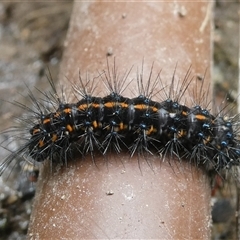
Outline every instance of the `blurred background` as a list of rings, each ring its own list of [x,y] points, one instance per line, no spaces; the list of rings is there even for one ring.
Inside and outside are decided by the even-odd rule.
[[[29,100],[25,98],[31,89],[37,99],[41,94],[34,88],[36,87],[44,91],[48,91],[50,86],[46,77],[46,69],[49,68],[54,81],[58,79],[59,64],[63,53],[64,43],[72,9],[72,1],[65,1],[56,3],[38,2],[18,3],[9,1],[0,3],[0,120],[1,142],[7,141],[12,133],[8,131],[3,132],[10,127],[17,124],[16,119],[25,114],[24,110],[5,101],[15,101],[31,107]],[[235,101],[239,96],[238,90],[239,26],[239,13],[240,8],[238,0],[232,1],[222,0],[215,2],[214,13],[213,39],[214,51],[213,78],[215,94],[221,97],[227,95],[230,101]],[[0,239],[25,239],[27,231],[35,189],[35,183],[30,181],[28,177],[23,177],[25,169],[23,170],[20,166],[16,166],[7,173],[8,179],[0,178]],[[236,226],[237,192],[235,187],[225,183],[227,189],[226,191],[221,182],[213,191],[213,234],[212,239],[237,239],[236,232]],[[2,149],[0,151],[0,164],[9,152]],[[20,143],[14,141],[15,149]]]

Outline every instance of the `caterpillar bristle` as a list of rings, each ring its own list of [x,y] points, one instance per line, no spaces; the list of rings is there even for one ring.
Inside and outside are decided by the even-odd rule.
[[[100,154],[105,157],[111,152],[118,154],[126,151],[131,157],[135,154],[145,157],[149,163],[149,156],[157,155],[160,162],[172,157],[180,161],[186,161],[195,166],[203,168],[208,172],[213,170],[218,174],[239,165],[240,152],[239,147],[239,115],[227,117],[225,106],[217,115],[209,112],[208,107],[210,103],[206,103],[209,87],[205,91],[204,82],[206,71],[200,82],[197,78],[191,77],[191,65],[187,70],[181,81],[176,77],[177,65],[175,67],[169,87],[164,86],[160,76],[161,70],[154,75],[154,62],[152,65],[148,75],[143,72],[144,61],[142,61],[141,71],[137,70],[137,75],[135,79],[130,79],[133,67],[123,73],[117,69],[115,59],[112,68],[107,59],[107,70],[98,72],[97,76],[92,77],[87,73],[84,78],[79,70],[79,84],[72,87],[72,94],[77,101],[68,102],[62,87],[59,95],[50,73],[47,75],[52,91],[46,93],[38,89],[42,96],[39,100],[28,87],[28,97],[34,107],[28,107],[18,102],[12,103],[29,113],[21,119],[21,123],[25,125],[25,129],[19,128],[19,132],[15,134],[16,128],[8,131],[14,139],[19,138],[23,143],[16,151],[9,150],[10,154],[1,165],[0,176],[16,157],[26,159],[30,158],[32,162],[44,162],[47,158],[51,161],[67,164],[77,154],[84,158],[89,154],[95,164],[95,154]],[[184,104],[188,102],[185,98],[191,84],[200,85],[199,92],[194,93],[197,98],[192,101],[192,106]],[[138,88],[137,97],[124,96],[124,92],[135,81]],[[103,97],[97,93],[97,84],[103,84],[107,92]],[[3,141],[2,147],[8,149],[8,143]],[[27,133],[22,134],[26,128]]]

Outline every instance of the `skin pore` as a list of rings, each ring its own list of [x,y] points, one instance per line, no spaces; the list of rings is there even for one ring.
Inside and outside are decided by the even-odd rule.
[[[28,239],[79,239],[92,238],[96,239],[133,238],[145,239],[149,238],[162,239],[208,239],[210,235],[210,186],[208,177],[204,171],[189,163],[169,156],[164,162],[159,156],[149,155],[147,158],[136,153],[130,158],[128,153],[123,152],[119,154],[110,151],[105,157],[96,153],[94,161],[90,155],[68,162],[66,166],[58,166],[51,168],[49,163],[44,165],[40,177],[28,234]],[[161,79],[163,86],[167,89],[171,86],[171,82],[175,68],[175,94],[177,94],[186,73],[191,64],[191,76],[204,76],[206,68],[209,68],[211,59],[210,29],[211,21],[211,3],[194,1],[188,2],[112,2],[97,1],[93,2],[75,2],[65,46],[66,47],[60,70],[60,82],[64,87],[67,98],[70,102],[75,101],[70,84],[79,84],[79,68],[84,81],[87,72],[90,78],[94,78],[103,70],[107,70],[106,55],[111,56],[108,58],[110,69],[113,68],[115,56],[117,71],[121,76],[133,66],[126,83],[131,82],[122,95],[132,98],[139,94],[136,78],[136,71],[141,73],[143,60],[143,85],[147,85],[153,62],[152,81],[156,79],[157,74],[161,71]],[[198,91],[199,86],[193,80],[181,100],[185,105],[194,103],[192,93]],[[109,92],[99,78],[95,78],[97,89],[96,93],[103,97]],[[203,85],[203,92],[208,90],[211,71],[207,71]],[[162,87],[158,84],[154,90],[157,93],[162,93]]]

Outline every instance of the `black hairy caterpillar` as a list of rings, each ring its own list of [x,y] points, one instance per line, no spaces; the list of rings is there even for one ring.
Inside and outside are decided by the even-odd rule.
[[[209,111],[198,104],[191,108],[179,102],[193,79],[189,80],[190,68],[186,73],[178,95],[172,98],[171,93],[175,79],[175,71],[172,79],[169,94],[166,94],[166,86],[162,88],[167,97],[162,101],[154,101],[153,97],[162,93],[160,92],[154,93],[155,86],[161,82],[160,73],[152,79],[153,65],[145,87],[143,83],[143,70],[137,77],[139,96],[134,98],[125,97],[123,93],[129,82],[133,81],[128,79],[131,69],[123,75],[120,80],[115,64],[111,72],[109,65],[106,70],[93,79],[86,78],[85,82],[79,73],[80,86],[75,86],[75,95],[78,100],[73,103],[69,103],[60,98],[51,78],[49,79],[53,92],[43,94],[45,100],[40,103],[29,90],[29,97],[35,105],[33,109],[27,109],[32,116],[23,120],[29,127],[29,135],[21,147],[4,160],[0,167],[0,175],[15,158],[30,158],[37,162],[42,162],[47,159],[53,160],[67,161],[76,149],[83,157],[89,153],[94,161],[95,152],[100,152],[103,156],[112,148],[118,153],[125,151],[129,152],[131,157],[134,153],[142,154],[146,153],[158,155],[163,160],[170,154],[181,160],[192,162],[198,166],[202,166],[207,170],[218,172],[239,164],[240,153],[238,136],[236,128],[233,124],[238,122],[233,118],[228,118],[220,114],[216,116],[212,115]],[[106,96],[100,97],[93,94],[97,86],[96,80],[102,82],[110,92]],[[19,107],[26,108],[25,106],[18,103]]]

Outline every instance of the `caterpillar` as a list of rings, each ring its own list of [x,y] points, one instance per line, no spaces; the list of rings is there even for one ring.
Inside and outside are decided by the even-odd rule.
[[[28,130],[28,136],[24,137],[22,146],[8,156],[0,166],[0,176],[14,159],[31,159],[35,162],[43,162],[47,159],[64,162],[72,158],[75,151],[83,157],[89,153],[93,159],[97,151],[104,156],[113,149],[116,153],[129,152],[129,155],[142,154],[158,155],[160,160],[164,160],[170,155],[177,157],[177,159],[191,162],[197,166],[205,168],[208,172],[212,171],[217,173],[238,165],[240,155],[238,135],[238,124],[237,117],[227,118],[221,111],[216,117],[198,103],[191,107],[181,103],[182,98],[193,80],[190,76],[190,68],[189,68],[175,97],[171,97],[175,81],[175,71],[167,93],[165,85],[160,92],[154,92],[156,85],[161,84],[160,72],[153,79],[153,64],[149,74],[147,84],[143,84],[143,70],[137,74],[137,78],[128,80],[132,68],[119,77],[114,61],[113,69],[107,64],[107,70],[98,73],[97,77],[83,79],[79,72],[79,86],[74,86],[74,96],[78,99],[74,102],[65,101],[63,95],[60,97],[50,76],[48,79],[53,92],[42,93],[44,100],[40,101],[34,97],[33,93],[29,90],[29,97],[35,106],[30,109],[19,103],[15,103],[20,107],[28,110],[31,116],[27,116],[24,120]],[[124,91],[132,81],[137,81],[139,93],[137,97],[131,98],[124,96]],[[104,84],[109,93],[102,97],[93,94],[97,86],[96,82]],[[165,99],[157,102],[153,98],[160,95],[165,95]],[[19,137],[23,138],[21,133]]]

